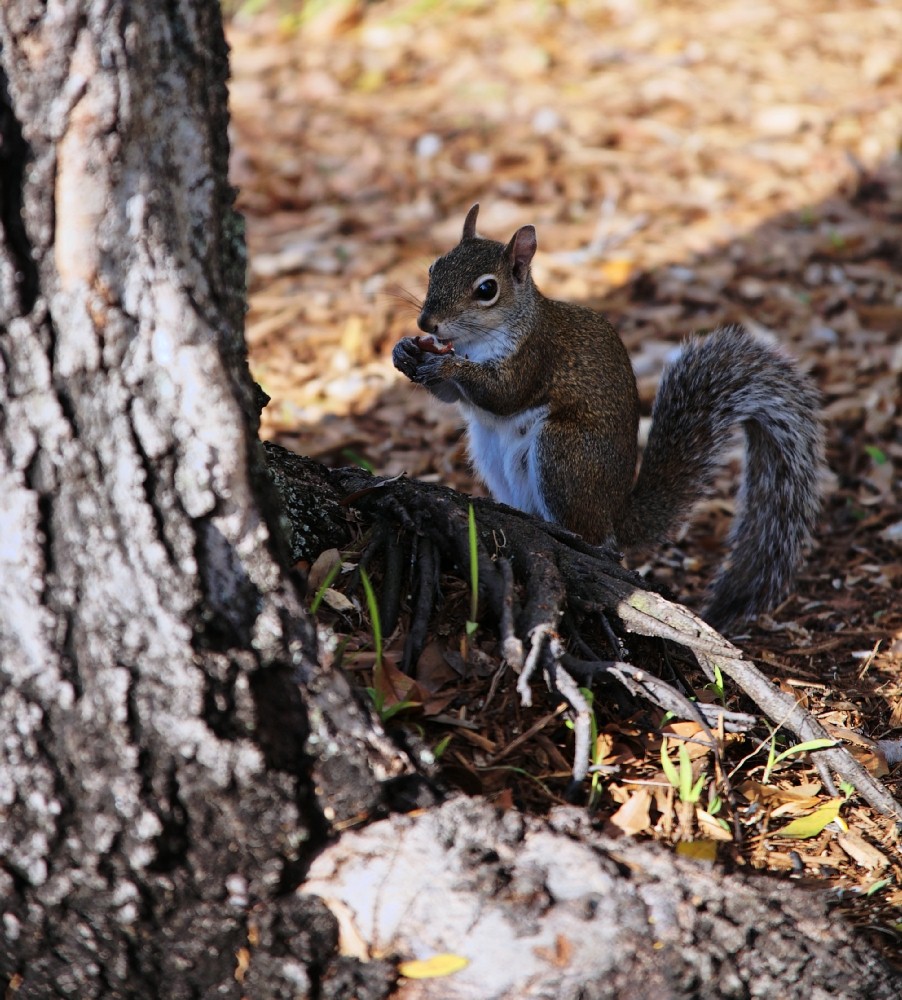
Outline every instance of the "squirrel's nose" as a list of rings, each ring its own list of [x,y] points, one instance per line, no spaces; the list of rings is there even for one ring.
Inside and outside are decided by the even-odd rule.
[[[437,330],[439,324],[432,315],[424,309],[419,315],[417,321],[418,327],[425,333],[434,334]]]

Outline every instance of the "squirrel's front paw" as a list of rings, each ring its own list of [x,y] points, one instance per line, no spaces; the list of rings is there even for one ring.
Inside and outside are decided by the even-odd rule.
[[[392,357],[395,367],[411,380],[422,385],[429,387],[443,381],[442,371],[446,361],[452,355],[444,353],[437,353],[433,350],[424,350],[420,345],[419,338],[405,337],[396,344],[393,350]]]
[[[424,353],[412,337],[404,337],[393,348],[392,357],[393,363],[397,370],[413,381],[418,381],[417,372],[424,357]]]
[[[393,362],[396,368],[412,381],[427,388],[432,394],[445,402],[457,402],[462,398],[460,389],[456,382],[452,371],[458,363],[451,350],[435,353],[434,349],[424,350],[418,342],[420,338],[409,338],[404,338],[395,345],[392,354]]]

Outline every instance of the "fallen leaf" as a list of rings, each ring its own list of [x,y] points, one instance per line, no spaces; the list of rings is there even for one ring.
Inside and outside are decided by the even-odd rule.
[[[799,786],[786,788],[774,785],[767,785],[755,780],[748,780],[738,785],[737,789],[749,802],[765,802],[778,808],[782,805],[791,804],[800,810],[813,808],[819,803],[822,786],[817,782],[811,782]]]
[[[447,662],[442,644],[433,640],[425,646],[417,662],[415,675],[418,682],[427,690],[431,692],[436,692],[446,684],[456,679],[458,675],[456,670]]]
[[[234,973],[234,977],[238,983],[243,983],[246,973],[250,966],[250,949],[243,947],[236,952],[236,968]]]
[[[890,865],[887,857],[852,830],[837,834],[836,840],[840,847],[859,865],[869,870],[881,869]]]
[[[332,588],[328,588],[323,594],[323,602],[333,610],[340,613],[344,613],[352,611],[356,608],[353,602],[342,593]]]
[[[675,850],[678,855],[694,860],[708,863],[712,863],[716,860],[717,850],[717,845],[715,841],[706,839],[698,839],[700,840],[681,841],[677,843]]]
[[[606,281],[613,285],[618,285],[625,284],[632,275],[635,269],[635,263],[631,260],[623,258],[611,258],[602,263],[601,267],[601,271]]]
[[[626,834],[635,835],[649,828],[650,824],[650,816],[651,792],[644,788],[633,792],[627,800],[610,818],[610,823]]]
[[[469,960],[459,955],[446,953],[435,955],[427,959],[404,961],[399,964],[398,970],[401,975],[409,979],[425,979],[438,978],[450,975],[461,970],[469,965]]]
[[[786,826],[774,832],[776,836],[792,837],[802,839],[814,837],[821,833],[828,824],[832,822],[838,817],[840,807],[844,800],[836,797],[809,815],[795,819]]]
[[[374,668],[373,679],[373,685],[377,693],[382,696],[384,706],[388,707],[403,702],[411,702],[420,705],[428,695],[415,680],[399,669],[390,656],[384,656],[381,663]]]
[[[309,571],[307,581],[309,594],[315,594],[333,570],[336,564],[341,564],[341,555],[338,549],[332,548],[321,553],[314,562]]]
[[[573,944],[567,937],[562,934],[558,934],[555,939],[554,949],[542,946],[538,946],[533,949],[534,954],[555,966],[562,969],[571,963],[573,951]]]
[[[709,838],[715,841],[724,841],[728,842],[733,840],[733,836],[729,828],[725,829],[718,820],[717,818],[701,808],[697,807],[695,816],[700,832]]]

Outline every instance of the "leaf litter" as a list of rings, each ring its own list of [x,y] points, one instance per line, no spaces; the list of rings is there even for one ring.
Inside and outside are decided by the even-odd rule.
[[[253,374],[273,398],[263,415],[262,435],[331,465],[363,463],[382,476],[403,473],[476,493],[456,415],[394,373],[389,351],[399,337],[412,334],[429,262],[456,242],[464,214],[478,199],[483,232],[501,240],[527,221],[538,225],[537,282],[547,293],[602,309],[617,325],[632,355],[646,415],[663,365],[683,335],[736,321],[791,350],[821,386],[830,472],[816,545],[786,602],[733,639],[902,798],[902,283],[902,12],[897,5],[859,0],[767,0],[759,4],[610,0],[606,2],[337,0],[307,7],[246,5],[231,19],[233,175],[248,225],[250,305],[246,328]],[[597,697],[591,808],[605,830],[683,843],[695,856],[787,874],[804,884],[832,885],[850,908],[898,948],[902,883],[898,835],[890,822],[856,800],[828,796],[809,757],[789,755],[767,773],[770,734],[716,734],[737,797],[723,802],[720,766],[694,726]],[[412,680],[397,668],[404,622],[388,637],[379,681],[383,703],[412,702],[386,724],[410,726],[440,752],[444,781],[507,806],[544,810],[561,800],[569,772],[571,730],[547,695],[526,710],[489,631],[466,635],[469,589],[445,580],[445,600]],[[691,606],[712,574],[729,524],[736,463],[690,525],[643,568]],[[376,666],[362,594],[318,613],[343,638],[342,662],[371,687]],[[706,701],[714,696],[692,663],[648,642],[633,655]],[[698,802],[685,803],[661,767],[664,736],[673,768],[690,767],[684,790],[706,775]],[[355,562],[354,551],[328,554],[327,562]]]

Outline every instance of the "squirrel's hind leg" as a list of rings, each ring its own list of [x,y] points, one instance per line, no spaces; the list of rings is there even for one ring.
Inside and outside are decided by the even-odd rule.
[[[614,543],[614,527],[613,512],[622,509],[628,501],[622,484],[631,482],[636,455],[619,454],[618,450],[592,429],[557,420],[547,422],[538,438],[536,451],[539,488],[551,520],[579,534],[592,544],[602,545]]]

